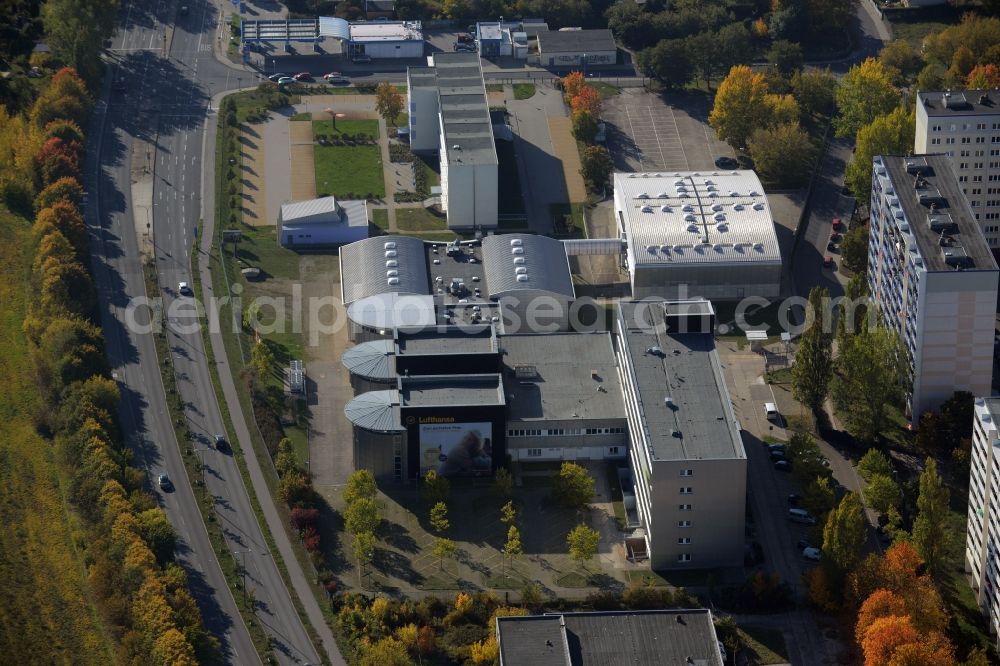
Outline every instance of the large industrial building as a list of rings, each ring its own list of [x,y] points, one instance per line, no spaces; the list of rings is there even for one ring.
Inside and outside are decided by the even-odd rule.
[[[614,177],[615,212],[621,238],[627,242],[627,264],[634,298],[658,297],[669,299],[707,298],[713,301],[734,301],[753,296],[774,299],[780,295],[782,261],[773,218],[760,181],[753,171],[707,171],[699,172],[616,173]]]
[[[282,19],[242,20],[240,35],[243,53],[252,48],[266,51],[281,48],[275,52],[293,53],[293,43],[309,44],[313,52],[325,54],[345,54],[351,57],[366,55],[374,59],[411,59],[422,58],[424,54],[424,38],[421,21],[373,21],[350,22],[340,17],[319,17],[306,19]]]
[[[479,54],[474,53],[437,53],[428,67],[409,67],[407,73],[410,146],[414,152],[435,151],[439,154],[441,175],[441,206],[446,211],[449,229],[494,230],[498,224],[498,162]]]
[[[369,223],[366,200],[352,200],[338,201],[333,195],[315,199],[292,202],[284,204],[280,207],[278,223],[280,245],[290,248],[299,248],[347,244],[367,238],[369,234]]]
[[[974,421],[971,447],[965,568],[978,604],[983,614],[987,617],[991,634],[1000,635],[1000,546],[1000,529],[997,524],[1000,519],[1000,398],[975,398]]]
[[[560,240],[530,234],[489,235],[482,240],[458,243],[428,242],[405,236],[383,236],[370,238],[342,247],[340,253],[342,303],[347,307],[351,340],[356,341],[391,336],[392,329],[407,326],[493,323],[507,333],[526,332],[547,332],[567,329],[575,293],[566,251]]]
[[[641,530],[629,541],[632,551],[645,541],[653,569],[742,567],[743,557],[747,459],[714,341],[715,312],[707,300],[680,302],[620,302],[617,309],[616,342],[630,441],[629,453]]]
[[[874,159],[871,202],[868,280],[871,297],[886,325],[897,331],[908,352],[907,408],[914,425],[925,412],[934,410],[959,390],[982,396],[991,393],[998,269],[946,155],[920,155],[908,157],[882,155]]]
[[[956,173],[959,187],[968,200],[975,217],[984,233],[988,245],[995,250],[1000,249],[1000,91],[994,90],[919,92],[917,99],[914,150],[916,154],[940,153],[947,154]]]
[[[614,666],[622,664],[633,666],[723,666],[724,662],[711,613],[708,609],[671,609],[667,610],[551,613],[541,615],[498,617],[495,622],[500,666]]]
[[[614,66],[617,62],[617,47],[611,31],[607,29],[564,29],[556,31],[539,32],[537,36],[540,62],[541,66],[555,69],[564,68],[581,68]]]

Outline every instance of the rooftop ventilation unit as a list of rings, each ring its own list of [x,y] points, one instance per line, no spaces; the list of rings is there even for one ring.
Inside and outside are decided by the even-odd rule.
[[[718,243],[713,246],[714,250],[721,253],[724,249],[724,245]]]
[[[512,260],[514,265],[519,265],[524,264],[526,260],[525,259],[524,257],[516,257]]]
[[[656,198],[669,198],[669,196],[668,194],[664,192],[661,192],[656,195]]]
[[[395,250],[386,250],[384,254],[386,258],[393,258],[397,256],[397,251]]]
[[[527,268],[523,266],[519,266],[515,268],[515,274],[521,275],[522,274],[526,274],[527,272]]]
[[[461,146],[458,144],[453,144],[452,149],[455,150],[461,150]]]
[[[647,245],[646,248],[647,252],[651,253],[651,254],[656,252],[656,247],[658,246],[652,245]]]
[[[762,203],[758,202],[753,205],[753,209],[759,211],[764,209],[765,205]]]
[[[725,221],[726,217],[725,213],[715,213],[714,218],[716,222],[721,222]]]
[[[670,206],[665,205],[660,208],[661,212],[666,213],[671,213],[672,211],[670,207]]]
[[[685,247],[681,244],[675,244],[674,243],[673,248],[674,251],[679,253],[683,251],[683,247]]]
[[[397,277],[398,277],[399,274],[397,270],[390,270],[386,271],[386,276],[390,278]]]
[[[757,197],[761,195],[759,193],[755,191],[752,191],[748,194],[752,197]]]
[[[713,204],[712,206],[712,210],[716,212],[722,211],[724,207],[720,204]]]
[[[398,277],[392,277],[387,279],[387,281],[389,285],[394,286],[399,285],[400,281]]]
[[[688,222],[694,222],[698,219],[697,218],[693,213],[690,213],[684,216],[684,220]]]
[[[641,208],[641,212],[646,213],[652,213],[654,209],[650,206],[644,206]]]
[[[716,226],[716,230],[720,232],[726,232],[728,229],[728,225],[725,223],[721,223]]]
[[[511,249],[511,253],[515,255],[523,255],[524,253],[524,248],[522,247],[514,247]]]
[[[759,251],[763,251],[764,247],[763,243],[754,243],[753,247],[754,249]]]
[[[513,247],[522,246],[523,242],[522,239],[518,238],[514,238],[510,240],[510,245]]]
[[[699,231],[699,227],[695,224],[692,224],[688,225],[687,230],[690,232],[696,233]]]
[[[524,274],[521,274],[516,276],[516,280],[519,282],[527,282],[529,279],[528,275]]]
[[[649,197],[648,193],[643,192],[639,194],[638,194],[636,198],[639,199],[648,199]]]
[[[398,261],[394,259],[390,259],[385,262],[386,267],[389,268],[394,268],[398,266]]]
[[[729,194],[730,197],[736,197],[740,196],[738,192],[734,191],[730,191]]]
[[[396,249],[396,243],[392,241],[390,241],[384,243],[384,249]]]
[[[682,211],[687,212],[693,212],[694,208],[693,205],[689,204],[684,204],[682,208]]]
[[[665,253],[669,253],[672,246],[668,245],[661,245],[660,248],[661,252]]]
[[[740,211],[744,210],[744,208],[743,204],[736,203],[733,207],[734,211]]]
[[[681,179],[677,180],[675,180],[673,184],[676,187],[683,186],[685,185],[685,181]]]
[[[906,170],[909,175],[917,175],[923,173],[927,168],[927,162],[925,158],[921,157],[914,157],[906,160]]]

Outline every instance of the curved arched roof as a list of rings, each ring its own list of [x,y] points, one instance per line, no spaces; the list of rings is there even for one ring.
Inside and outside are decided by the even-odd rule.
[[[356,324],[370,329],[389,330],[405,326],[426,327],[436,324],[433,295],[400,294],[391,292],[375,294],[351,303],[347,309],[348,318]]]
[[[394,339],[378,339],[359,344],[345,351],[342,356],[342,363],[351,374],[373,381],[384,381],[396,379],[394,358],[395,344]]]
[[[546,292],[573,300],[575,295],[569,264],[564,245],[561,241],[544,236],[529,234],[505,234],[488,236],[482,240],[483,263],[490,297],[500,297],[514,292],[535,291]]]
[[[343,302],[346,306],[374,295],[389,293],[431,295],[425,247],[423,240],[404,236],[379,236],[361,240],[344,246],[340,249],[340,258]]]
[[[345,407],[344,412],[346,417],[356,426],[369,430],[379,432],[400,432],[404,430],[401,423],[399,405],[399,395],[397,390],[384,390],[363,393],[351,400]]]

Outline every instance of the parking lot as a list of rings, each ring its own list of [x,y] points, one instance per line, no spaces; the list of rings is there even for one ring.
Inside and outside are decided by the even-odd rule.
[[[732,149],[723,142],[719,141],[706,121],[710,109],[707,96],[699,93],[670,93],[662,95],[651,93],[639,88],[625,88],[619,94],[605,100],[604,120],[608,125],[608,143],[617,169],[625,171],[698,170],[713,168],[714,158],[721,156],[734,156]]]

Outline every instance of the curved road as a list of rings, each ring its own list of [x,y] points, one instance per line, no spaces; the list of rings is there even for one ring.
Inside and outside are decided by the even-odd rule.
[[[173,493],[154,488],[180,538],[178,558],[188,573],[208,629],[222,641],[228,663],[260,663],[209,542],[192,489],[188,482],[168,412],[152,335],[127,327],[130,300],[146,295],[138,245],[149,223],[170,350],[186,419],[195,439],[190,445],[204,462],[205,491],[210,496],[228,544],[245,571],[246,585],[260,622],[271,638],[277,660],[286,664],[319,663],[319,655],[299,617],[258,524],[238,468],[229,450],[218,451],[211,445],[215,434],[224,432],[200,332],[189,317],[191,301],[177,294],[177,282],[190,280],[191,255],[201,208],[201,165],[205,124],[215,120],[207,105],[212,94],[250,82],[250,75],[218,63],[212,49],[218,22],[217,7],[207,0],[190,1],[184,14],[176,3],[130,1],[122,7],[123,25],[109,52],[114,89],[98,107],[91,136],[99,138],[87,168],[92,195],[87,212],[109,358],[123,392],[121,411],[124,431],[131,434],[137,462],[153,477],[165,471],[175,482]],[[284,552],[292,550],[280,522],[272,532]],[[331,639],[324,642],[326,656],[338,663],[343,663]],[[297,561],[286,561],[291,577],[306,580]],[[322,618],[315,598],[302,599],[312,616]],[[326,626],[318,628],[325,639],[331,634]],[[148,218],[133,223],[132,214]],[[151,216],[144,212],[151,202]]]

